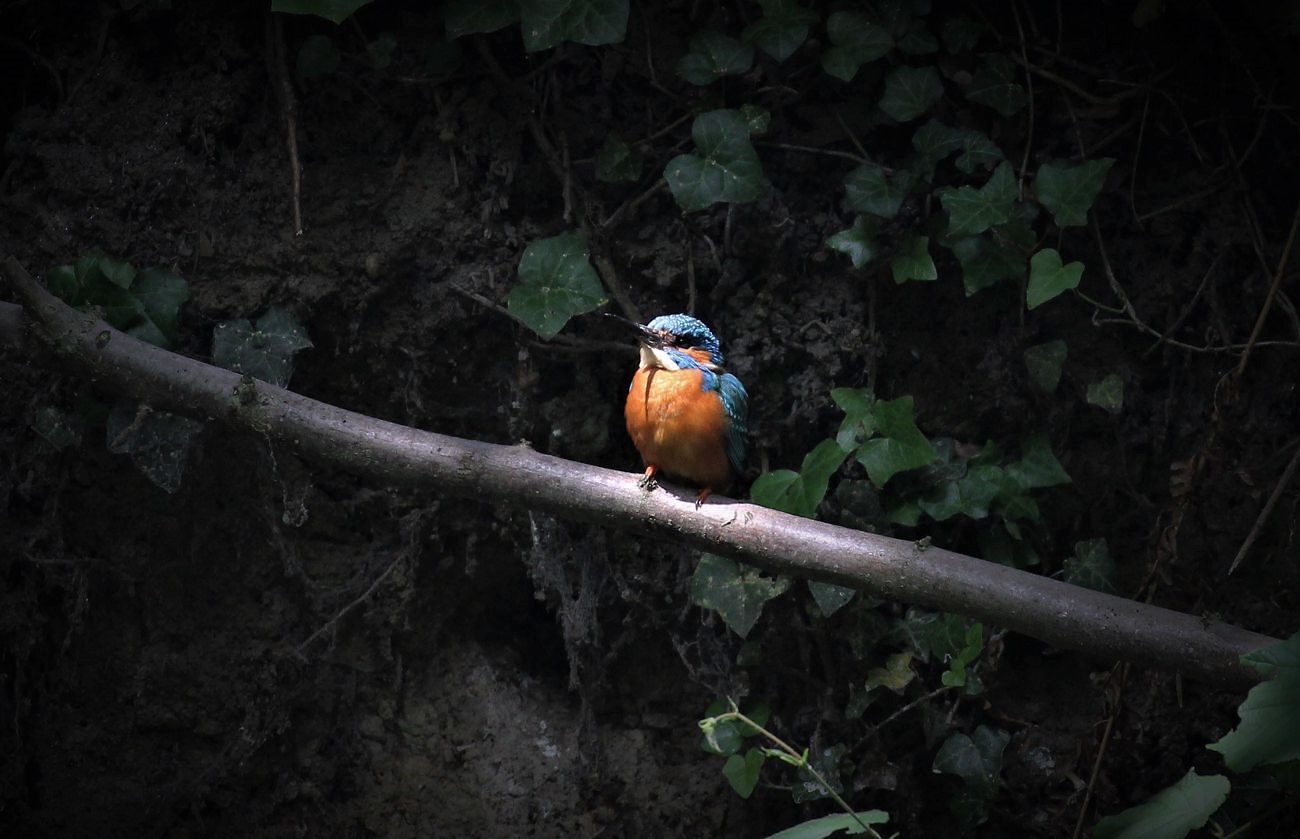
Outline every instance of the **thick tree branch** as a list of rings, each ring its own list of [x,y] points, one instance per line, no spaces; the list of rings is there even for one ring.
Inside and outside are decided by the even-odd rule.
[[[0,314],[1,345],[48,348],[68,371],[88,378],[104,389],[167,409],[261,432],[309,457],[375,481],[424,486],[443,492],[542,510],[558,516],[671,540],[748,562],[769,571],[839,584],[886,598],[962,614],[1106,660],[1127,660],[1227,684],[1245,685],[1260,677],[1238,657],[1277,640],[1233,626],[1105,594],[955,553],[809,520],[715,496],[697,512],[692,493],[669,489],[648,493],[636,488],[637,474],[613,471],[539,454],[526,447],[489,444],[421,431],[354,413],[157,348],[120,333],[96,318],[71,309],[42,289],[12,256],[3,262],[3,272],[34,322],[25,327],[8,306]]]

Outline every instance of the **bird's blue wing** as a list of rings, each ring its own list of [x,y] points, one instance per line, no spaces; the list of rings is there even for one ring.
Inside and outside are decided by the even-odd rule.
[[[738,378],[730,373],[724,373],[716,377],[718,389],[730,422],[726,445],[728,459],[735,473],[739,474],[743,471],[747,450],[747,433],[748,395],[743,385]]]

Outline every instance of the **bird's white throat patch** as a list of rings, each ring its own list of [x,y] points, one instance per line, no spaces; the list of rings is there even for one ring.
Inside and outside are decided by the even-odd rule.
[[[680,366],[667,352],[662,349],[642,345],[640,349],[640,368],[651,367],[672,371],[680,370]]]

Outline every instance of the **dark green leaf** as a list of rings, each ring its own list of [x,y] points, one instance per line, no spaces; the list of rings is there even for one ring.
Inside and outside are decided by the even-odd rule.
[[[963,733],[956,733],[948,737],[937,753],[933,765],[933,771],[957,775],[962,778],[969,787],[985,800],[991,799],[996,791],[1005,747],[1009,743],[1010,735],[1003,731],[979,725],[973,738]]]
[[[1243,661],[1257,666],[1260,671],[1271,678],[1254,686],[1238,710],[1241,724],[1208,748],[1222,753],[1227,766],[1235,772],[1245,772],[1259,765],[1272,765],[1300,759],[1300,632],[1281,643],[1242,657]]]
[[[1019,489],[1035,489],[1061,485],[1071,483],[1071,479],[1051,450],[1050,442],[1045,435],[1031,435],[1022,445],[1022,455],[1019,461],[1007,465],[1006,471]]]
[[[918,67],[901,66],[894,69],[886,76],[885,87],[879,106],[887,115],[899,122],[908,122],[924,114],[939,100],[943,91],[942,82],[938,71],[934,66]]]
[[[874,258],[877,250],[875,238],[878,234],[878,226],[863,215],[858,215],[850,228],[837,232],[828,238],[827,243],[829,247],[849,256],[853,267],[860,268],[864,266]]]
[[[445,30],[449,39],[455,39],[471,34],[493,32],[520,20],[519,0],[448,0],[444,7]]]
[[[873,408],[876,401],[870,389],[866,388],[836,388],[831,391],[832,398],[836,404],[845,414],[836,437],[837,444],[846,452],[853,452],[866,440],[876,433],[876,429]]]
[[[137,273],[130,263],[116,260],[106,257],[100,257],[98,261],[100,273],[111,284],[122,289],[130,289]]]
[[[912,236],[900,249],[890,264],[895,282],[899,284],[911,280],[931,281],[938,278],[937,269],[928,251],[929,238],[924,236]]]
[[[978,189],[970,186],[944,190],[940,195],[941,203],[950,216],[948,234],[953,237],[964,237],[976,235],[996,225],[1002,224],[1009,220],[1013,204],[1017,198],[1015,176],[1010,163],[1005,161],[1000,164],[986,183]]]
[[[1116,589],[1115,585],[1116,569],[1114,561],[1109,554],[1106,539],[1096,538],[1075,543],[1075,557],[1065,560],[1063,566],[1064,578],[1066,582],[1103,592],[1113,593]]]
[[[847,452],[839,446],[835,440],[824,440],[804,458],[800,473],[795,473],[785,469],[761,474],[751,488],[751,498],[755,503],[795,515],[811,518],[815,516],[817,507],[825,497],[830,477],[839,467],[847,456]]]
[[[129,401],[118,401],[108,415],[106,430],[107,448],[115,454],[127,454],[140,471],[156,485],[168,493],[174,493],[180,486],[190,451],[203,427],[202,423],[175,414],[151,409]]]
[[[889,401],[877,401],[872,409],[878,436],[863,443],[858,450],[857,459],[866,468],[868,476],[877,487],[882,487],[897,473],[925,465],[936,457],[936,451],[916,426],[913,417],[913,397],[909,395]]]
[[[695,34],[691,39],[689,51],[679,61],[676,68],[677,75],[690,83],[701,86],[710,84],[722,76],[745,73],[752,66],[754,55],[753,47],[727,35],[713,30],[706,30]]]
[[[770,835],[767,839],[822,839],[842,833],[845,835],[859,835],[867,832],[863,825],[874,825],[888,823],[889,817],[886,812],[879,810],[872,810],[853,813],[838,813],[811,820]]]
[[[604,143],[595,158],[595,172],[597,179],[606,182],[633,182],[639,179],[642,163],[641,156],[616,134],[607,135]]]
[[[621,42],[625,35],[629,9],[628,0],[519,0],[520,21],[525,51],[534,52],[553,47],[565,40],[592,46]]]
[[[1229,780],[1220,775],[1200,776],[1192,769],[1176,784],[1157,793],[1146,802],[1100,820],[1092,832],[1093,839],[1182,839],[1191,832],[1204,826],[1209,819],[1223,804],[1232,788]]]
[[[845,178],[846,202],[849,208],[858,213],[869,213],[891,219],[898,213],[904,199],[916,181],[916,175],[909,170],[896,170],[892,174],[876,164],[866,163],[851,171]]]
[[[864,14],[854,11],[835,11],[827,19],[827,35],[832,45],[822,56],[822,66],[827,73],[846,82],[851,81],[857,73],[861,65],[881,58],[893,47],[894,41],[886,29],[874,23]]]
[[[955,163],[959,171],[968,174],[972,174],[980,169],[996,165],[1006,159],[999,147],[985,134],[974,129],[963,132],[963,153],[959,155]]]
[[[744,756],[735,753],[728,758],[723,768],[723,773],[733,789],[742,799],[748,799],[757,785],[765,758],[764,754],[759,748],[750,748]]]
[[[1014,115],[1024,108],[1028,101],[1028,95],[1024,87],[1015,80],[1017,71],[1015,65],[1007,55],[1002,53],[993,53],[982,60],[966,93],[967,100],[991,107],[1003,116],[1009,117]]]
[[[508,309],[513,315],[544,338],[550,338],[557,334],[571,317],[593,310],[605,302],[601,283],[588,258],[589,254],[584,237],[579,232],[569,232],[530,243],[521,258],[518,269],[521,281],[508,296]]]
[[[291,14],[308,15],[315,15],[329,20],[336,24],[341,23],[357,10],[368,4],[372,0],[271,0],[271,11]]]
[[[313,345],[303,328],[294,316],[284,309],[272,308],[254,324],[243,318],[219,323],[213,333],[213,362],[223,367],[246,374],[281,387],[286,386],[292,374],[293,358],[296,353]]]
[[[730,629],[742,638],[746,637],[760,616],[765,603],[783,593],[789,587],[789,578],[772,579],[762,576],[758,570],[715,555],[707,553],[702,555],[691,582],[691,597],[699,606],[716,610]]]
[[[811,24],[818,20],[818,14],[790,0],[758,0],[764,15],[745,29],[741,36],[746,42],[755,44],[779,62],[785,60],[806,40]]]
[[[1039,201],[1053,213],[1057,225],[1061,227],[1085,225],[1087,220],[1087,214],[1104,184],[1106,175],[1115,161],[1110,157],[1076,164],[1049,163],[1040,167],[1034,183],[1034,191]]]
[[[1057,250],[1050,248],[1046,248],[1035,253],[1030,261],[1029,281],[1026,293],[1027,306],[1031,310],[1069,290],[1074,289],[1079,285],[1084,268],[1083,264],[1077,261],[1064,265]]]
[[[1027,348],[1023,354],[1030,379],[1037,389],[1045,393],[1053,393],[1058,386],[1067,354],[1067,346],[1064,341],[1056,340]]]
[[[918,159],[926,170],[932,171],[937,163],[962,148],[968,132],[964,130],[950,127],[932,118],[918,128],[912,138],[912,146],[917,153]]]
[[[717,110],[702,114],[695,119],[692,132],[699,154],[684,154],[671,159],[665,170],[665,177],[679,206],[688,212],[702,209],[718,202],[746,203],[756,200],[761,193],[762,171],[758,156],[750,142],[748,127],[742,115],[734,110]]]
[[[58,451],[80,443],[82,439],[82,423],[77,416],[55,406],[46,405],[36,410],[29,423],[32,429]]]
[[[1088,385],[1086,399],[1088,403],[1099,407],[1113,414],[1119,414],[1123,406],[1123,379],[1117,374],[1111,373],[1099,381]]]
[[[856,589],[815,581],[808,581],[807,585],[822,614],[828,618],[850,601],[856,593]]]
[[[1011,248],[1003,247],[981,236],[958,238],[951,246],[961,265],[966,292],[968,296],[1003,280],[1016,280],[1025,276],[1026,268],[1025,260]]]
[[[167,269],[156,267],[151,267],[138,274],[132,288],[132,292],[143,305],[145,315],[169,341],[175,340],[179,308],[191,297],[187,282]]]

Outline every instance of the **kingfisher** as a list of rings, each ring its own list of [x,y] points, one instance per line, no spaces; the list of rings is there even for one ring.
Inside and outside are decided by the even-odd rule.
[[[697,510],[715,489],[724,489],[742,469],[746,453],[748,394],[738,378],[725,370],[720,341],[702,321],[683,313],[658,316],[646,324],[634,324],[640,332],[640,362],[629,389],[625,407],[626,427],[646,467],[639,485],[652,490],[656,474],[662,472],[702,485],[696,499]]]

